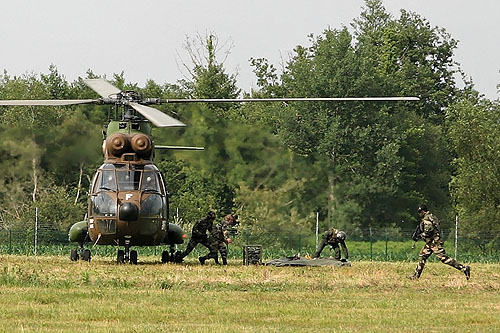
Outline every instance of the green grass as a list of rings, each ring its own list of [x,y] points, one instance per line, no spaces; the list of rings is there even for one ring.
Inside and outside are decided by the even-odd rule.
[[[95,256],[91,263],[70,261],[66,256],[24,256],[4,255],[0,259],[0,331],[73,331],[85,329],[103,332],[156,332],[160,331],[243,332],[277,331],[336,332],[402,332],[425,331],[487,332],[500,330],[500,264],[472,264],[472,280],[467,282],[462,273],[440,263],[429,263],[419,281],[411,281],[404,278],[412,273],[415,263],[354,261],[352,267],[289,267],[243,266],[235,259],[226,267],[209,264],[201,267],[193,258],[182,264],[159,264],[157,257],[140,257],[140,264],[136,266],[115,264],[112,258]]]
[[[421,241],[414,245],[414,241],[376,241],[372,243],[364,241],[349,241],[347,244],[349,250],[350,258],[357,261],[365,260],[386,261],[417,261],[418,254],[424,243]],[[493,263],[500,262],[500,249],[496,248],[491,250],[483,254],[477,246],[464,246],[458,248],[458,261]],[[314,242],[308,245],[304,242],[301,246],[282,248],[278,247],[273,244],[263,244],[263,259],[270,259],[277,258],[281,256],[290,256],[299,253],[303,255],[308,254],[313,254],[315,250]],[[39,244],[37,251],[38,255],[65,255],[69,256],[70,250],[77,245],[64,242],[63,244]],[[0,243],[0,254],[32,255],[34,251],[32,244],[22,244],[16,243],[12,245]],[[159,257],[162,251],[169,248],[164,246],[162,247],[145,247],[135,248],[139,251],[139,256],[154,256]],[[101,256],[115,257],[117,248],[113,246],[98,246],[92,248],[92,253]],[[234,259],[242,258],[242,247],[244,244],[242,240],[238,239],[229,247],[229,258]],[[207,249],[199,245],[190,257],[195,258],[206,253]],[[450,256],[454,256],[454,250],[452,242],[445,242],[445,248]],[[322,253],[323,256],[331,255],[332,251],[327,246]],[[182,245],[178,248],[183,249],[186,245]],[[89,243],[87,246],[92,247]]]

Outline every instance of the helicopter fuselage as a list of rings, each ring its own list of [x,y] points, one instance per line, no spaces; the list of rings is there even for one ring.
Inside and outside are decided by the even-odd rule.
[[[166,238],[168,231],[168,195],[160,172],[154,164],[137,164],[129,163],[104,163],[95,174],[89,199],[87,226],[90,240],[96,244],[105,245],[123,245],[152,246],[166,243]]]

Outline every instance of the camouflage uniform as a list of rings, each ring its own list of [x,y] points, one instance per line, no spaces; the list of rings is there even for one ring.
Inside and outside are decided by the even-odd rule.
[[[227,265],[227,247],[229,236],[228,230],[231,224],[231,220],[225,219],[218,223],[214,225],[211,231],[210,235],[208,239],[209,247],[210,252],[206,255],[199,258],[199,259],[202,264],[208,259],[213,258],[216,264],[219,264],[218,257],[218,253],[220,252],[222,260],[223,265]]]
[[[211,212],[204,219],[200,220],[193,226],[190,240],[186,247],[185,251],[182,254],[182,258],[186,257],[196,246],[196,245],[201,244],[210,249],[210,245],[208,241],[207,231],[212,229],[214,218],[215,220],[215,213]]]
[[[345,255],[345,259],[348,259],[348,252],[347,247],[345,243],[345,233],[341,231],[334,228],[330,228],[323,234],[322,239],[313,257],[318,259],[322,251],[326,245],[330,245],[334,249],[335,253],[335,260],[341,260],[341,253],[339,245],[341,245],[343,251]]]
[[[443,241],[440,234],[439,219],[428,211],[426,211],[421,220],[420,225],[421,235],[425,242],[424,246],[420,252],[417,266],[414,275],[409,278],[414,279],[418,279],[423,271],[426,261],[431,254],[433,253],[444,263],[464,272],[466,275],[467,279],[469,278],[470,268],[459,263],[454,259],[446,255],[443,245]]]

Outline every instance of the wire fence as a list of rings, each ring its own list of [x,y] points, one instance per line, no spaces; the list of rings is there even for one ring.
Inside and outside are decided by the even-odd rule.
[[[416,243],[409,239],[414,229],[393,229],[389,228],[381,229],[372,228],[348,234],[346,242],[349,252],[350,261],[361,260],[386,261],[414,261],[418,258],[418,254],[424,243],[420,241]],[[321,233],[318,238],[314,232],[304,233],[273,233],[255,234],[241,229],[233,238],[233,242],[229,246],[229,259],[242,259],[242,246],[251,245],[261,245],[263,259],[272,259],[284,256],[300,255],[305,256],[314,254],[317,244],[321,239]],[[75,248],[76,244],[68,242],[68,233],[44,228],[37,230],[12,230],[0,229],[0,254],[45,255],[69,255],[71,249]],[[442,233],[447,254],[461,261],[468,262],[500,262],[500,238],[497,233],[483,232],[470,237],[457,234],[454,229],[443,229]],[[94,246],[88,244],[94,255],[109,256],[116,256],[117,246]],[[141,255],[160,255],[168,246],[136,248]],[[207,252],[204,247],[198,246],[190,256],[196,257]],[[321,255],[327,257],[334,254],[332,250],[326,246]],[[181,250],[185,248],[185,244],[176,246]]]

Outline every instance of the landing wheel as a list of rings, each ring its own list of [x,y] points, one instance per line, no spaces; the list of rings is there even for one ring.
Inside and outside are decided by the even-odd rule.
[[[161,259],[162,263],[166,263],[170,261],[170,256],[168,251],[163,251],[162,253],[162,257]]]
[[[137,256],[138,258],[137,252],[136,250],[132,250],[131,252],[130,250],[130,263],[136,265],[137,265]]]
[[[77,261],[79,260],[79,256],[78,251],[77,249],[72,249],[70,253],[70,260],[73,261]]]
[[[82,260],[89,262],[91,261],[91,251],[89,249],[85,249],[83,252],[82,256]]]
[[[175,252],[175,253],[172,257],[172,261],[173,261],[177,263],[182,263],[183,261],[183,252],[179,250],[180,251]]]
[[[122,250],[118,250],[117,255],[117,263],[119,263],[120,264],[125,262],[125,252]]]

